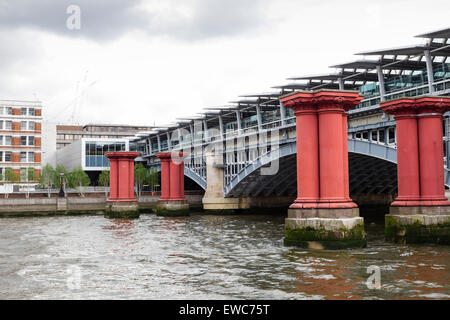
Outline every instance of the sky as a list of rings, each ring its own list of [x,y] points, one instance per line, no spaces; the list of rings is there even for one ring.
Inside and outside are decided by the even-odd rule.
[[[275,91],[271,87],[288,83],[287,77],[334,72],[329,66],[357,59],[356,52],[415,44],[422,44],[424,40],[413,36],[423,33],[449,27],[450,0],[406,1],[382,0],[373,1],[355,0],[97,0],[0,0],[0,100],[42,100],[45,120],[57,123],[90,123],[152,125],[163,126],[183,117],[195,116],[207,107],[228,105],[242,95]]]

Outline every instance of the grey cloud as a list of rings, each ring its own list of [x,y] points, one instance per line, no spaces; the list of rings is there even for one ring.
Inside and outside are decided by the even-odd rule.
[[[129,31],[140,30],[151,36],[161,36],[184,40],[199,40],[220,37],[232,36],[260,29],[268,23],[264,10],[268,0],[169,0],[159,1],[125,0],[42,0],[37,1],[25,0],[0,0],[0,29],[14,29],[25,28],[38,29],[69,37],[83,37],[99,41],[117,38]],[[69,16],[66,12],[68,6],[73,4],[78,5],[81,9],[81,30],[70,30],[66,28],[66,21]]]

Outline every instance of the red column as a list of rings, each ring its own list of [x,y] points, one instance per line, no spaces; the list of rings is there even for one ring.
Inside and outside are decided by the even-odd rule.
[[[420,192],[422,205],[450,205],[445,196],[444,176],[443,143],[443,130],[442,126],[443,114],[450,106],[450,98],[445,99],[438,97],[426,97],[415,100],[418,112],[418,126],[419,148],[420,170]]]
[[[136,201],[134,194],[134,159],[140,154],[133,152],[112,152],[104,154],[110,160],[110,196],[107,201],[109,202],[113,202]]]
[[[294,109],[296,118],[297,156],[297,198],[290,208],[307,208],[316,207],[319,200],[319,147],[318,122],[317,111],[313,102],[313,96],[311,92],[300,92],[280,100],[284,106]]]
[[[347,135],[347,124],[346,113],[350,107],[357,105],[362,99],[357,92],[345,91],[334,91],[320,90],[318,91],[301,91],[280,99],[284,106],[294,109],[296,117],[297,143],[297,173],[298,197],[290,208],[311,208],[315,207],[328,208],[353,208],[358,206],[349,199],[348,190],[348,158]]]
[[[170,164],[171,154],[169,153],[159,153],[155,155],[161,160],[161,195],[159,199],[161,201],[165,201],[170,199]]]
[[[443,160],[442,123],[442,114],[450,108],[450,97],[423,97],[421,98],[403,98],[383,103],[379,106],[386,112],[395,115],[396,122],[397,144],[398,196],[391,206],[417,206],[450,205],[445,196]]]
[[[159,153],[156,155],[161,161],[161,196],[158,201],[174,201],[187,200],[184,196],[184,164],[183,159],[184,155],[181,153],[175,156],[174,154],[170,153]]]
[[[398,196],[393,204],[394,205],[418,205],[417,201],[421,200],[420,199],[419,159],[418,139],[417,120],[416,116],[414,114],[410,115],[400,114],[395,116],[396,124],[397,146],[397,165],[398,187]]]

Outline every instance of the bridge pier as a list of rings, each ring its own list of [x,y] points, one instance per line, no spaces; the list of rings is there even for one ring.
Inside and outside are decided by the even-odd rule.
[[[443,131],[442,124],[443,114],[450,109],[450,97],[435,97],[401,98],[380,104],[381,109],[395,116],[397,133],[398,196],[391,205],[390,212],[385,219],[386,240],[401,243],[417,243],[428,242],[450,244],[450,203],[445,196],[443,149]]]
[[[209,152],[205,155],[206,161],[207,189],[202,200],[204,213],[213,214],[223,214],[234,213],[238,210],[247,209],[249,208],[249,204],[246,198],[224,198],[223,165],[223,155],[219,152]]]
[[[285,96],[280,99],[284,106],[294,109],[296,117],[297,151],[297,198],[288,210],[288,217],[285,222],[285,244],[321,249],[327,249],[351,247],[362,247],[366,245],[363,218],[359,216],[359,210],[356,204],[350,199],[349,194],[347,129],[347,111],[361,101],[362,97],[355,91],[319,90],[317,91],[301,91]]]
[[[174,216],[189,215],[189,204],[184,195],[184,164],[183,159],[184,155],[181,153],[159,153],[155,155],[161,160],[161,195],[159,199],[156,208],[157,215],[168,216]]]
[[[107,200],[107,204],[105,216],[109,218],[139,218],[138,204],[134,194],[134,160],[138,155],[138,153],[132,152],[112,152],[104,154],[110,160],[110,196]]]

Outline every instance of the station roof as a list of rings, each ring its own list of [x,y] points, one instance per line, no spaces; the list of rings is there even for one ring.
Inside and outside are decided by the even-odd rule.
[[[425,50],[430,50],[431,55],[436,56],[450,56],[450,47],[441,44],[439,45],[434,43],[430,45],[415,45],[393,48],[387,49],[383,49],[372,51],[368,51],[357,53],[355,55],[391,55],[398,56],[396,55],[414,56],[423,54]]]
[[[382,66],[383,69],[394,70],[412,70],[410,71],[418,70],[422,70],[426,68],[426,61],[406,60],[382,59],[378,60],[356,60],[351,62],[330,66],[332,68],[355,69],[373,69],[377,66]]]
[[[363,81],[361,82],[371,81],[373,82],[378,81],[378,77],[376,73],[367,73],[355,72],[343,71],[345,72],[316,75],[296,77],[288,78],[288,80],[310,80],[331,81],[335,81],[339,79],[351,79],[351,81]]]
[[[424,38],[442,38],[446,39],[450,38],[450,28],[444,28],[446,29],[442,29],[435,31],[419,35],[415,36],[417,37]]]

